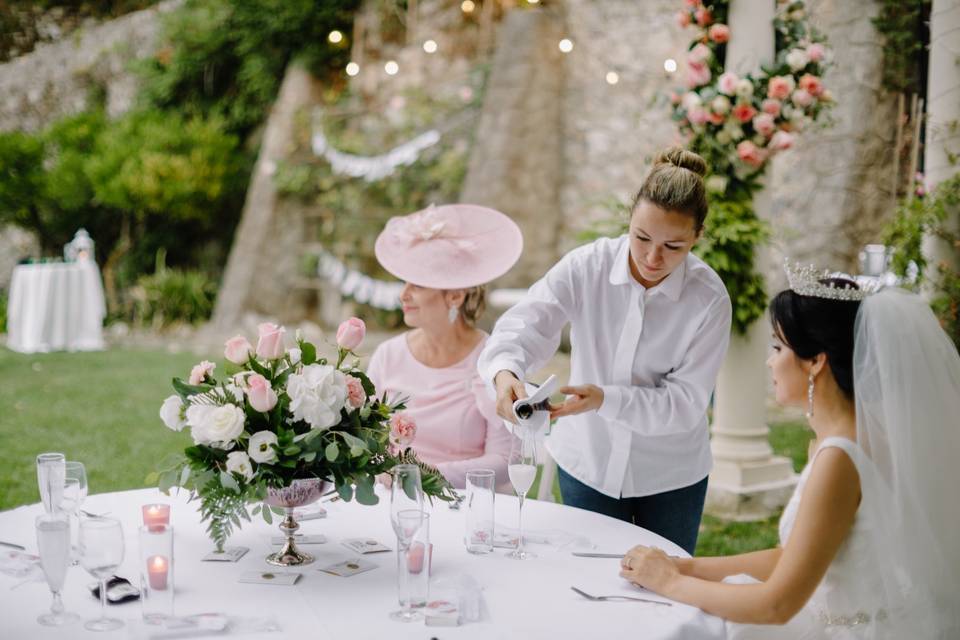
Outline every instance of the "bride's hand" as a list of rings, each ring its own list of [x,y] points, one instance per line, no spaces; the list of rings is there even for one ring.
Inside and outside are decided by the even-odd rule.
[[[620,576],[637,585],[658,593],[663,594],[669,586],[680,574],[679,570],[673,560],[658,548],[639,545],[630,550],[621,561],[621,567]]]

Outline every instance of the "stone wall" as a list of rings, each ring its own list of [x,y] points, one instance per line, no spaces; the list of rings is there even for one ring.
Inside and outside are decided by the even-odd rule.
[[[97,25],[79,29],[60,41],[39,46],[32,52],[0,66],[0,131],[18,130],[35,131],[62,116],[79,112],[88,107],[92,89],[105,88],[108,113],[114,117],[129,109],[136,95],[137,87],[136,78],[128,68],[128,61],[151,54],[156,45],[160,24],[160,15],[178,6],[182,0],[168,0],[154,7]]]

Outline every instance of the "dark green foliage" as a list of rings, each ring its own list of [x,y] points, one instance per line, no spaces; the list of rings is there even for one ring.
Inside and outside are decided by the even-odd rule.
[[[926,46],[930,39],[928,23],[931,7],[931,0],[880,0],[880,12],[872,21],[877,30],[884,38],[882,71],[884,86],[891,91],[911,93],[921,95],[925,93],[925,74],[927,53]]]

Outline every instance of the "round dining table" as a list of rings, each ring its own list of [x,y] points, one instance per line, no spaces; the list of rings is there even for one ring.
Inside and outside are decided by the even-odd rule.
[[[364,555],[376,568],[344,578],[319,569],[358,556],[341,541],[362,536],[397,549],[389,515],[389,493],[378,486],[379,504],[370,507],[340,500],[323,502],[327,517],[302,521],[299,534],[325,536],[326,542],[300,547],[316,557],[312,564],[280,570],[265,563],[264,556],[280,547],[271,540],[279,536],[278,517],[270,526],[257,515],[230,536],[227,547],[244,546],[250,550],[236,562],[202,561],[213,549],[197,507],[185,491],[167,496],[153,489],[89,495],[82,506],[84,511],[121,520],[125,541],[125,558],[115,573],[139,585],[139,530],[143,504],[169,503],[173,538],[174,615],[178,618],[211,612],[229,623],[222,631],[191,628],[179,631],[144,623],[139,601],[107,606],[108,614],[126,622],[121,630],[98,633],[85,630],[82,621],[98,617],[100,605],[88,589],[96,581],[79,566],[69,568],[62,594],[66,610],[79,614],[81,622],[58,628],[40,626],[36,617],[50,609],[51,594],[39,571],[30,579],[0,574],[0,637],[5,639],[148,638],[225,637],[272,640],[281,638],[406,639],[591,639],[610,638],[719,640],[725,638],[724,621],[677,601],[667,605],[625,600],[591,601],[570,589],[574,586],[591,595],[628,595],[669,602],[618,577],[619,559],[575,556],[575,552],[621,554],[636,544],[656,545],[670,554],[687,556],[680,547],[649,531],[603,515],[545,501],[525,500],[523,507],[526,547],[537,555],[524,561],[507,558],[502,547],[482,556],[468,553],[464,547],[465,507],[456,510],[437,500],[429,506],[432,553],[430,591],[470,598],[460,617],[473,616],[456,626],[427,626],[423,621],[403,623],[390,619],[389,612],[399,609],[396,551]],[[0,541],[22,545],[30,553],[36,553],[35,518],[43,512],[39,503],[0,512]],[[514,496],[496,494],[495,517],[497,530],[517,527],[518,501]],[[240,583],[241,574],[299,572],[300,578],[292,585]]]

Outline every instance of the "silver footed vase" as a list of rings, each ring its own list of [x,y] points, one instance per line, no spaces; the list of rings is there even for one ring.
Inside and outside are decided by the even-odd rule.
[[[295,508],[311,504],[317,501],[323,494],[327,481],[317,478],[294,480],[289,486],[280,488],[268,488],[265,504],[271,506],[285,508],[285,517],[278,526],[286,539],[282,548],[277,552],[269,554],[265,559],[269,564],[282,567],[304,565],[314,562],[314,557],[299,550],[295,543],[295,535],[300,525],[295,521],[294,512]]]

